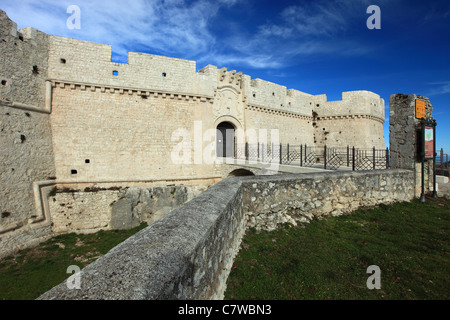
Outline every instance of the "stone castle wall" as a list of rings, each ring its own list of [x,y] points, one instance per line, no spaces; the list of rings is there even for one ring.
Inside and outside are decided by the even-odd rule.
[[[273,142],[293,145],[306,144],[310,145],[319,144],[384,148],[383,126],[384,118],[384,102],[378,95],[365,91],[343,93],[342,102],[328,102],[325,95],[315,96],[224,68],[208,65],[197,71],[196,61],[129,52],[127,64],[111,62],[111,46],[49,35],[30,27],[17,31],[17,25],[0,9],[0,29],[2,40],[0,44],[0,138],[2,171],[0,177],[0,186],[5,194],[0,200],[0,240],[8,238],[8,243],[19,243],[22,231],[42,226],[44,235],[48,233],[51,217],[45,217],[41,186],[66,182],[95,184],[104,181],[118,181],[122,182],[225,177],[229,174],[225,166],[218,165],[213,161],[216,153],[216,127],[223,122],[230,122],[236,130],[238,141],[251,142],[255,135],[260,142],[265,142],[260,136],[265,134],[267,143]],[[278,130],[277,139],[271,137],[271,130]],[[41,238],[36,230],[32,237]]]
[[[144,222],[150,225],[197,196],[219,180],[214,179],[200,180],[191,181],[169,181],[151,182],[136,184],[97,184],[96,186],[80,184],[66,184],[53,187],[47,199],[49,212],[52,218],[52,234],[62,234],[74,232],[79,233],[91,233],[103,230],[129,229],[137,226]]]
[[[52,136],[48,103],[46,99],[47,87],[46,83],[48,64],[49,36],[32,28],[28,28],[17,31],[17,25],[9,19],[5,13],[0,10],[0,162],[1,166],[0,173],[0,244],[1,251],[10,249],[11,244],[21,242],[30,245],[46,239],[50,231],[49,227],[40,225],[42,217],[38,209],[40,205],[36,196],[34,186],[35,181],[55,179],[55,168],[52,143]]]

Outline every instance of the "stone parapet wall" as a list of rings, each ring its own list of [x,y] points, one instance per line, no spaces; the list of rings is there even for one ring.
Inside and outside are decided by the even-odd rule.
[[[337,216],[350,213],[358,208],[375,206],[381,203],[387,204],[400,201],[411,201],[414,195],[413,172],[404,170],[378,170],[367,172],[328,172],[302,175],[298,176],[290,175],[274,176],[269,179],[260,177],[253,177],[244,182],[244,207],[247,217],[247,227],[253,227],[257,229],[274,230],[279,224],[288,223],[295,225],[299,222],[308,222],[313,219],[328,216]]]
[[[208,299],[222,299],[228,275],[245,229],[245,222],[242,204],[241,183],[234,178],[214,186],[182,207],[173,211],[162,219],[133,236],[81,271],[81,290],[71,290],[63,283],[43,295],[38,299],[103,299],[108,300],[131,299],[135,300]]]
[[[80,272],[81,289],[69,289],[64,282],[42,295],[39,299],[95,299],[185,299],[189,300],[222,299],[226,288],[226,281],[246,228],[251,227],[271,230],[283,223],[307,222],[314,217],[345,214],[362,207],[413,199],[413,172],[405,170],[388,170],[382,171],[345,173],[341,172],[315,174],[242,177],[228,178],[215,185],[194,199],[122,243]]]
[[[196,71],[196,62],[192,61],[147,54],[129,52],[128,63],[121,63],[111,62],[112,46],[62,37],[50,36],[49,65],[49,79],[75,81],[103,85],[153,89],[176,93],[199,94],[213,96],[213,88],[208,77],[198,75]]]

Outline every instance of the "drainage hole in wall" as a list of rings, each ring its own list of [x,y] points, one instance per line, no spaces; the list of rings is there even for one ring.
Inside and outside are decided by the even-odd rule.
[[[6,212],[2,212],[1,216],[2,218],[6,218],[10,216],[12,214],[9,212],[4,211]]]

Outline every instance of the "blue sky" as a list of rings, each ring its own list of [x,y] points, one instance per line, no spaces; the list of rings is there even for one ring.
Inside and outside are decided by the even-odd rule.
[[[50,34],[113,45],[113,61],[126,62],[128,51],[143,52],[197,61],[198,69],[210,64],[242,72],[254,78],[259,78],[312,94],[326,94],[329,100],[340,100],[342,91],[369,90],[379,94],[386,102],[385,140],[388,147],[389,131],[389,96],[396,93],[424,95],[429,98],[434,107],[433,115],[437,122],[437,148],[450,152],[450,0],[359,0],[315,1],[219,0],[211,1],[149,0],[111,1],[85,0],[22,0],[18,1],[0,0],[0,9],[6,11],[9,17],[17,23],[19,28],[31,26]],[[66,9],[71,5],[77,5],[81,11],[81,29],[68,30],[66,23],[69,16]],[[369,5],[377,5],[381,11],[381,29],[367,29],[366,22],[371,15],[366,12]]]

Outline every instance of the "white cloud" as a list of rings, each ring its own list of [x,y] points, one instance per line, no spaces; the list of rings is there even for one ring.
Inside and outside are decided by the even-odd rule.
[[[200,63],[209,64],[214,64],[220,67],[224,67],[231,68],[234,66],[245,66],[257,69],[269,68],[270,69],[276,69],[282,67],[282,63],[270,55],[266,54],[243,55],[239,53],[235,54],[231,53],[226,54],[218,53],[212,53],[202,57],[199,61]]]
[[[32,0],[23,0],[15,2],[1,0],[1,8],[21,27],[32,26],[49,34],[72,37],[89,41],[112,44],[114,52],[126,55],[130,48],[136,47],[159,51],[170,55],[182,52],[189,57],[206,51],[216,40],[209,30],[209,22],[217,13],[221,6],[231,6],[237,1],[233,0],[222,0],[217,2],[202,0],[187,3],[179,0],[135,0],[127,2],[116,0],[103,1],[87,0],[74,1],[70,0],[57,1],[47,0],[38,1]],[[71,15],[66,13],[67,6],[75,4],[81,8],[81,30],[67,30],[66,25],[66,19]]]
[[[360,48],[355,51],[350,50],[349,41],[339,41],[340,33],[350,28],[349,15],[354,15],[355,7],[360,15],[366,15],[365,10],[361,4],[369,0],[350,1],[342,0],[331,2],[320,0],[309,2],[300,2],[296,5],[282,8],[280,12],[274,12],[264,24],[249,27],[243,21],[235,20],[233,16],[221,17],[228,21],[232,20],[236,29],[217,28],[216,21],[222,10],[233,8],[243,2],[238,0],[197,0],[193,1],[173,0],[135,0],[127,2],[116,0],[103,1],[95,0],[22,0],[18,1],[0,0],[0,7],[21,27],[31,26],[50,34],[69,37],[112,45],[114,54],[125,61],[128,51],[136,51],[161,54],[180,58],[193,59],[206,64],[218,63],[224,66],[229,63],[245,65],[254,68],[282,68],[300,57],[322,53],[359,54],[365,51]],[[81,30],[67,30],[66,21],[70,15],[66,12],[68,5],[77,4],[81,10]],[[258,6],[258,2],[254,1],[247,5]]]
[[[329,3],[325,4],[321,2],[317,1],[308,6],[291,6],[285,9],[281,14],[284,21],[288,28],[292,30],[292,34],[298,37],[322,35],[330,36],[336,33],[340,30],[346,27],[346,20],[340,7],[333,3]]]
[[[429,96],[433,96],[446,94],[450,93],[450,81],[448,82],[441,82],[431,83],[431,85],[437,86],[430,90],[427,94]]]
[[[351,28],[355,26],[355,21],[363,21],[360,31],[366,28],[365,19],[368,0],[355,0],[349,1],[343,0],[333,1],[317,0],[312,2],[303,2],[283,8],[280,12],[274,14],[263,24],[257,26],[255,33],[246,32],[244,27],[239,33],[228,36],[225,42],[228,55],[234,60],[240,59],[249,66],[261,68],[278,68],[288,66],[312,55],[323,54],[348,55],[361,55],[369,52],[368,48],[362,45],[352,38],[354,32]]]

